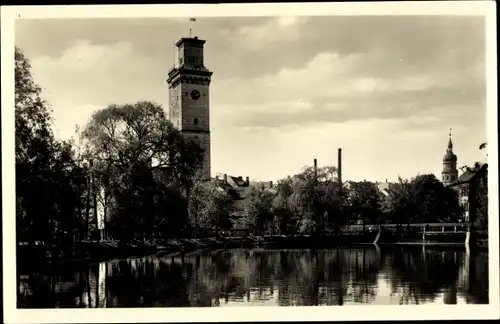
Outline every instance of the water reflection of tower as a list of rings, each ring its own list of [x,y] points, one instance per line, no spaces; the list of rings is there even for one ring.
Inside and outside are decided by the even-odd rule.
[[[470,250],[468,249],[467,248],[464,254],[464,259],[462,263],[462,267],[460,268],[459,275],[458,286],[462,291],[466,292],[470,290],[470,275],[471,270],[470,257]]]
[[[107,266],[105,262],[101,262],[97,267],[93,266],[87,271],[86,276],[87,286],[83,293],[84,293],[82,300],[85,305],[90,308],[106,307],[106,278]]]
[[[97,306],[98,286],[98,273],[93,266],[91,270],[89,273],[89,284],[90,294],[92,297],[90,301],[89,302],[89,307],[94,308],[98,307]]]
[[[457,290],[456,283],[452,283],[451,285],[446,291],[443,296],[444,304],[457,304]]]
[[[98,307],[105,307],[106,305],[106,277],[107,263],[102,261],[99,265],[98,280],[99,285],[98,288]]]

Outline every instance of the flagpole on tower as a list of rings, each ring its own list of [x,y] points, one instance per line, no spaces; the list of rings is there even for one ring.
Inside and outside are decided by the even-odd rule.
[[[196,24],[196,18],[192,17],[188,20],[194,25],[195,22]],[[192,37],[192,30],[190,27],[189,32],[189,37]]]

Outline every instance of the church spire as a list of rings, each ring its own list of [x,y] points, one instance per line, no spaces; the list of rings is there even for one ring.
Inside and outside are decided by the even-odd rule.
[[[456,166],[457,164],[457,156],[453,152],[453,145],[452,141],[451,134],[452,129],[450,127],[449,132],[449,138],[448,145],[445,156],[443,158],[442,183],[446,186],[450,185],[456,182],[458,175],[458,171]]]
[[[450,128],[449,131],[449,136],[448,149],[451,150],[452,150],[453,146],[452,139],[452,133],[451,135],[452,128]]]

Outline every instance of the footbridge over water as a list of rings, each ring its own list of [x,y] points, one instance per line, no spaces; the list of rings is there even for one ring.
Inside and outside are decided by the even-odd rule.
[[[381,243],[388,240],[392,243],[396,241],[399,243],[415,243],[420,244],[425,243],[434,244],[438,243],[443,244],[469,244],[471,227],[470,223],[415,223],[413,224],[369,224],[364,226],[364,230],[374,231],[378,232],[373,243]],[[363,230],[363,225],[350,225],[347,231],[356,231]]]
[[[465,233],[471,230],[470,229],[471,223],[413,223],[409,224],[364,224],[365,231],[367,229],[372,229],[372,230],[381,228],[382,229],[392,231],[406,231],[433,232],[452,232]],[[344,229],[349,230],[363,230],[363,225],[349,225]]]

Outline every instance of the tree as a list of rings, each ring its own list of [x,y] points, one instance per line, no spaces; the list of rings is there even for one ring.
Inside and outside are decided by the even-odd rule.
[[[294,215],[292,205],[290,199],[293,194],[293,181],[291,177],[286,178],[278,181],[276,187],[276,191],[277,191],[272,204],[272,210],[275,217],[275,224],[277,232],[281,234],[287,234],[289,231],[289,227]]]
[[[179,131],[167,119],[161,106],[151,102],[141,101],[133,105],[112,105],[95,113],[84,131],[83,136],[87,140],[90,157],[105,166],[113,166],[122,171],[130,170],[138,161],[157,162],[151,169],[167,169],[171,176],[170,180],[182,186],[187,190],[194,180],[193,177],[202,160],[202,150],[192,142],[185,142]]]
[[[274,216],[272,208],[273,207],[274,193],[265,188],[255,186],[250,189],[248,197],[245,203],[245,223],[248,229],[249,229],[258,235],[264,235],[265,233],[274,232]]]
[[[313,219],[312,215],[308,214],[306,214],[302,219],[299,224],[299,232],[304,234],[308,234],[316,232],[317,224]]]
[[[310,218],[309,226],[313,223],[319,225],[324,230],[327,223],[334,225],[339,225],[343,223],[344,189],[342,185],[338,183],[337,174],[337,169],[332,166],[326,166],[324,167],[315,169],[311,167],[307,167],[300,173],[293,177],[293,193],[290,198],[291,202],[295,205],[295,209],[300,219]],[[330,219],[324,219],[326,213]]]
[[[354,182],[353,181],[348,200],[350,208],[350,213],[354,219],[362,222],[363,226],[363,232],[365,229],[365,224],[368,223],[374,224],[380,222],[381,214],[381,195],[375,183],[364,181],[362,182]]]
[[[33,244],[35,240],[43,240],[48,237],[40,237],[52,232],[47,216],[51,214],[53,208],[42,195],[47,193],[49,185],[48,175],[52,158],[53,135],[50,128],[50,112],[47,104],[41,97],[41,88],[35,83],[31,74],[31,64],[20,49],[15,47],[15,133],[16,177],[16,199],[17,203],[16,214],[17,235],[19,240],[26,240]],[[36,215],[42,210],[43,215]]]
[[[191,191],[189,198],[189,221],[193,229],[206,228],[214,228],[217,234],[219,228],[225,228],[229,227],[229,219],[232,202],[231,198],[223,189],[218,186],[218,182],[214,180],[211,181],[196,182]]]
[[[79,221],[77,212],[79,203],[78,190],[79,183],[77,175],[82,172],[75,163],[74,156],[70,143],[56,141],[50,127],[52,121],[48,103],[42,99],[42,90],[35,82],[32,75],[30,62],[19,48],[15,48],[15,146],[16,168],[16,228],[18,241],[26,241],[32,246],[36,240],[49,244],[60,234],[71,234],[73,228],[77,226]]]
[[[293,192],[290,198],[290,200],[293,204],[297,214],[301,220],[307,213],[314,221],[316,216],[315,210],[318,206],[317,201],[318,194],[317,179],[317,172],[311,167],[307,167],[300,173],[294,176],[292,184]]]
[[[185,141],[180,133],[167,119],[161,106],[151,102],[141,101],[134,104],[112,105],[95,113],[82,134],[84,141],[86,158],[92,166],[92,172],[96,179],[97,186],[102,187],[109,205],[105,209],[108,214],[110,225],[122,239],[148,238],[161,229],[164,234],[166,229],[170,234],[186,232],[188,223],[187,198],[202,159],[202,150],[194,143]]]
[[[458,221],[461,213],[457,194],[453,189],[446,187],[432,174],[425,175],[419,175],[414,179],[413,184],[418,194],[416,198],[416,210],[415,221],[420,222],[453,222]]]
[[[419,175],[410,181],[399,178],[399,184],[397,188],[391,191],[391,195],[384,207],[392,222],[400,225],[404,224],[419,223],[442,222],[453,222],[459,219],[461,212],[457,195],[451,188],[446,187],[432,174]]]
[[[41,89],[35,82],[31,74],[31,65],[28,59],[24,55],[21,49],[15,47],[15,123],[16,135],[15,139],[16,147],[16,162],[23,163],[35,163],[39,161],[49,161],[54,138],[50,125],[52,121],[50,114],[50,109],[46,101],[41,98]]]

